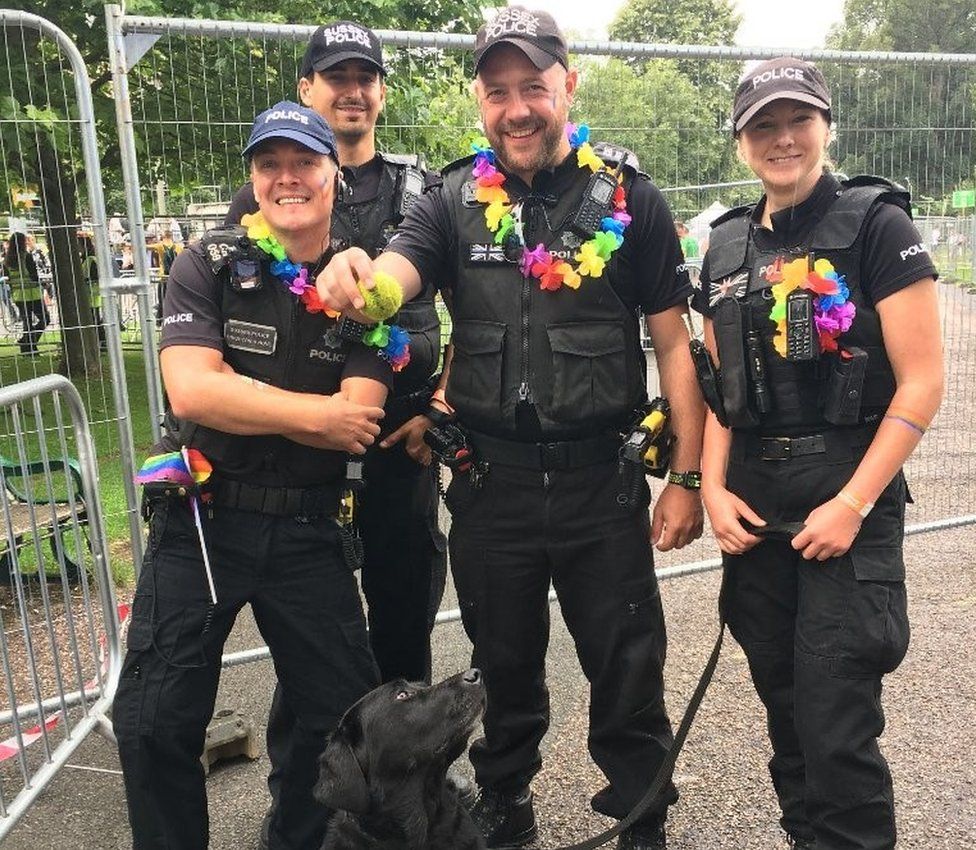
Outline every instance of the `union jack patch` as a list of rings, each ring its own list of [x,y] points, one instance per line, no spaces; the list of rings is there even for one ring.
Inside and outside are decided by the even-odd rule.
[[[727,297],[741,297],[745,294],[749,279],[748,273],[740,273],[734,276],[730,276],[711,283],[710,290],[709,306],[715,306],[720,299]]]
[[[469,256],[468,261],[471,263],[503,263],[507,261],[505,256],[503,247],[492,243],[471,243],[469,246]]]

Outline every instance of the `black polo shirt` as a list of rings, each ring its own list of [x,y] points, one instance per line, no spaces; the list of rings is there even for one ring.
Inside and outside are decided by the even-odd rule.
[[[926,277],[937,277],[938,273],[916,228],[904,210],[892,203],[879,203],[874,206],[865,222],[859,281],[867,303],[874,305],[888,296]],[[810,195],[802,203],[771,214],[772,230],[761,223],[766,197],[761,198],[752,213],[753,237],[758,251],[766,253],[781,251],[788,253],[804,245],[807,238],[836,197],[842,186],[833,175],[825,173],[818,181]],[[696,293],[692,303],[695,309],[709,317],[713,311],[708,307],[709,256],[706,251],[700,277],[702,285]]]

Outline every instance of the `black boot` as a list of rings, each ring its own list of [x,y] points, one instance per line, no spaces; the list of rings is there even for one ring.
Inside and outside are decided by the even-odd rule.
[[[630,827],[620,834],[617,845],[617,850],[666,850],[666,835],[663,821],[655,824],[636,824]]]
[[[791,850],[816,850],[815,840],[811,838],[807,838],[797,837],[791,834],[787,834],[787,847]]]
[[[533,808],[533,796],[530,790],[526,789],[513,793],[499,792],[482,788],[470,811],[474,823],[485,838],[489,850],[509,850],[522,847],[532,841],[538,835]]]

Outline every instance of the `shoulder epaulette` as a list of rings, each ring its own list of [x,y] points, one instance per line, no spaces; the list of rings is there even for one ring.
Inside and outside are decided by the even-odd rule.
[[[441,169],[442,176],[447,176],[448,173],[455,171],[461,168],[468,168],[469,170],[474,161],[475,155],[471,154],[453,161]]]
[[[379,152],[379,156],[386,162],[392,165],[412,167],[422,172],[427,172],[427,167],[426,162],[421,154],[398,154],[383,152]]]
[[[881,177],[869,175],[861,175],[842,180],[841,185],[845,193],[852,190],[866,190],[874,193],[876,198],[880,198],[887,202],[895,204],[903,209],[911,216],[911,197],[909,191],[899,184]]]
[[[250,253],[251,245],[245,228],[240,226],[230,226],[211,229],[206,232],[202,238],[200,243],[207,261],[213,273],[217,274],[235,258]]]
[[[714,228],[728,221],[747,215],[751,214],[755,207],[754,203],[749,205],[742,205],[728,210],[715,219],[710,223],[710,227]]]

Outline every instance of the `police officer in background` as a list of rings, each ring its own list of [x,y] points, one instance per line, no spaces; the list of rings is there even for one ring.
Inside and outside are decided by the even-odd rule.
[[[942,393],[942,360],[934,267],[911,221],[908,192],[878,177],[840,181],[824,168],[831,121],[831,95],[818,68],[792,57],[781,57],[752,68],[737,90],[731,117],[740,157],[763,182],[764,194],[757,205],[734,209],[715,222],[702,270],[698,305],[706,317],[706,339],[721,368],[720,395],[711,401],[730,429],[708,416],[703,461],[703,496],[724,560],[723,612],[732,632],[748,657],[754,685],[765,706],[773,754],[769,766],[791,847],[821,850],[890,850],[896,843],[892,779],[877,742],[885,724],[880,699],[882,676],[902,662],[909,639],[902,545],[907,488],[901,469],[937,410]]]
[[[697,488],[703,406],[695,382],[682,316],[691,290],[666,202],[625,151],[606,148],[607,169],[578,129],[567,135],[568,112],[577,84],[577,72],[568,67],[567,44],[550,14],[510,6],[485,25],[477,35],[475,90],[491,148],[453,164],[413,208],[375,268],[391,273],[412,293],[423,280],[450,281],[454,353],[445,392],[433,401],[441,419],[455,412],[479,461],[472,472],[454,474],[447,496],[452,515],[451,564],[466,631],[474,643],[473,663],[484,671],[488,697],[483,736],[470,749],[480,793],[472,812],[490,847],[522,846],[537,834],[529,783],[541,767],[539,745],[549,723],[545,660],[549,634],[548,589],[552,581],[591,690],[589,748],[610,783],[592,798],[595,810],[622,819],[646,791],[673,738],[662,695],[666,639],[661,601],[653,568],[652,541],[664,549],[683,546],[701,534],[702,511]],[[619,498],[626,487],[618,466],[621,436],[646,398],[644,359],[638,333],[638,312],[645,313],[677,437],[671,480],[648,518],[649,491],[642,473],[635,499]],[[369,280],[374,267],[366,253],[354,250],[337,255],[318,280],[321,297],[342,308],[363,304],[354,280]],[[620,848],[663,848],[665,811],[677,794],[671,785],[641,820],[620,838]]]
[[[357,496],[355,521],[362,535],[364,547],[363,588],[367,600],[370,643],[384,682],[401,677],[412,682],[431,679],[430,635],[444,589],[446,574],[446,541],[437,524],[437,474],[421,436],[430,423],[422,414],[426,412],[440,353],[440,324],[434,305],[434,286],[425,285],[417,297],[402,307],[395,322],[411,334],[411,363],[395,376],[383,426],[383,448],[374,447],[366,455],[364,473],[367,488]],[[311,37],[302,63],[298,91],[301,101],[324,117],[336,133],[343,188],[333,207],[331,241],[334,251],[357,245],[372,257],[379,254],[428,179],[423,159],[415,155],[391,155],[376,150],[375,127],[386,100],[385,70],[380,40],[372,30],[356,22],[340,21],[319,27]],[[272,768],[268,784],[275,799],[279,778],[295,717],[276,689],[268,724],[268,747]],[[236,193],[226,218],[231,224],[255,209],[253,189],[248,184]]]
[[[286,101],[257,116],[245,151],[263,223],[208,234],[174,261],[164,305],[161,364],[169,402],[165,435],[155,454],[177,451],[183,446],[198,449],[214,467],[201,503],[202,545],[185,491],[161,481],[146,493],[151,522],[146,556],[136,593],[126,655],[113,713],[136,849],[199,850],[208,844],[208,818],[201,753],[218,686],[224,642],[240,609],[248,602],[271,652],[285,701],[297,717],[270,832],[270,850],[319,850],[329,814],[311,797],[323,741],[345,710],[379,682],[353,569],[344,557],[337,515],[348,451],[360,454],[376,439],[391,371],[375,349],[343,340],[310,289],[299,295],[302,283],[330,258],[329,237],[332,202],[339,178],[335,136],[317,112]],[[211,597],[200,545],[208,547],[216,602]],[[290,262],[272,263],[275,239]]]

